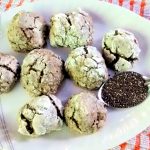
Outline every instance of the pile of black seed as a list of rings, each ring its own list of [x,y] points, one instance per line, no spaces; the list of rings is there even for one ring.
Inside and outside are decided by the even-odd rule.
[[[142,102],[147,98],[148,94],[148,86],[144,83],[146,83],[145,79],[143,78],[141,74],[134,72],[129,71],[127,72],[123,72],[116,75],[112,78],[109,79],[104,85],[102,89],[102,100],[110,106],[120,108],[125,108],[134,106]]]

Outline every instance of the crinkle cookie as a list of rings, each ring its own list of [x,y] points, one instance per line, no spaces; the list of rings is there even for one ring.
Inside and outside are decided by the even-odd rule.
[[[20,66],[18,60],[13,56],[1,53],[0,54],[0,94],[3,93],[5,93],[11,90],[20,76]]]
[[[53,95],[42,95],[42,96],[34,98],[23,106],[19,112],[18,119],[18,132],[23,135],[30,136],[34,137],[37,136],[43,135],[52,132],[50,131],[60,130],[63,124],[63,107],[60,100],[56,97]]]
[[[13,18],[10,24],[9,23],[8,31],[7,36],[8,34],[8,39],[10,43],[13,50],[20,52],[28,52],[36,48],[42,48],[46,42],[45,40],[46,36],[45,37],[47,27],[46,24],[46,23],[42,17],[34,13],[30,12],[19,12],[21,13],[17,13]]]
[[[44,94],[48,94],[52,93],[52,94],[56,93],[59,86],[64,77],[63,72],[63,66],[64,64],[61,58],[53,52],[51,50],[45,49],[37,49],[35,50],[34,50],[29,53],[28,54],[23,61],[23,63],[21,69],[21,82],[24,88],[28,91],[30,95],[34,96],[38,96]]]
[[[93,40],[93,25],[91,17],[85,12],[81,10],[80,11],[67,13],[66,14],[62,13],[57,14],[52,17],[50,21],[50,34],[49,36],[51,45],[54,47],[66,47],[75,48],[86,45],[91,45]]]
[[[70,128],[82,134],[87,134],[96,132],[99,129],[103,127],[106,120],[106,115],[107,111],[104,107],[103,103],[102,103],[97,99],[95,95],[88,92],[82,92],[82,93],[72,96],[69,100],[65,107],[64,112],[66,122],[69,127]]]
[[[90,89],[95,89],[99,88],[104,81],[107,80],[108,76],[108,74],[106,66],[104,60],[101,55],[95,47],[89,46],[88,47],[84,46],[86,47],[81,47],[77,48],[70,53],[65,63],[65,68],[68,73],[73,80],[74,80],[77,85]]]
[[[116,70],[117,71],[126,71],[131,68],[132,68],[133,63],[139,58],[140,49],[138,43],[137,39],[135,38],[134,34],[131,33],[122,29],[117,29],[112,31],[111,31],[105,34],[105,35],[102,41],[102,45],[103,55],[105,59],[108,66]]]

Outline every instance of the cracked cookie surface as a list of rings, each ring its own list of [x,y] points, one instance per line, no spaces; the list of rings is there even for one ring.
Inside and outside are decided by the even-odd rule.
[[[30,12],[19,12],[21,13],[17,13],[13,18],[10,24],[9,25],[7,34],[8,38],[9,41],[13,50],[20,52],[28,52],[32,50],[37,48],[41,48],[45,45],[46,41],[45,42],[46,35],[45,37],[47,28],[46,23],[42,17],[34,13]]]
[[[13,87],[20,76],[20,66],[18,60],[13,56],[1,53],[0,54],[0,94],[3,93],[9,92]]]
[[[93,40],[93,25],[91,17],[85,12],[81,10],[77,12],[72,12],[64,14],[63,13],[57,14],[52,17],[50,21],[50,34],[49,36],[51,45],[54,47],[66,47],[75,48],[86,45],[91,45]]]
[[[64,65],[62,60],[60,57],[50,50],[46,49],[37,49],[35,50],[34,50],[29,53],[28,54],[23,61],[23,63],[21,69],[21,82],[24,88],[28,91],[30,95],[34,96],[38,96],[44,94],[50,94],[56,93],[59,86],[64,77],[63,72],[63,65]]]
[[[81,47],[77,48],[70,53],[65,63],[65,68],[68,73],[73,80],[74,80],[76,84],[82,87],[84,87],[88,89],[96,89],[100,87],[103,82],[107,80],[108,76],[108,74],[106,66],[104,60],[101,55],[95,47],[89,46],[83,46],[85,47]]]
[[[28,136],[33,136],[31,137],[43,135],[52,132],[50,131],[60,130],[63,124],[63,119],[62,121],[63,115],[63,107],[61,102],[56,96],[52,95],[42,95],[42,96],[34,98],[23,106],[19,112],[18,119],[18,132],[21,134]]]
[[[64,112],[66,122],[69,127],[70,128],[82,134],[87,134],[96,132],[99,129],[103,127],[106,120],[106,115],[107,111],[103,104],[97,99],[95,95],[88,92],[82,92],[82,93],[72,96],[68,101],[65,107]]]
[[[117,71],[127,71],[127,70],[132,68],[133,64],[136,60],[138,60],[140,52],[141,51],[139,47],[138,42],[135,36],[130,32],[126,31],[122,29],[118,29],[111,31],[105,34],[103,39],[102,42],[102,47],[103,55],[106,61],[107,65],[111,68],[115,69]]]

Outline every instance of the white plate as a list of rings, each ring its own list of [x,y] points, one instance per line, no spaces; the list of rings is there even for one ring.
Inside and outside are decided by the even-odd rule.
[[[131,138],[137,134],[150,125],[150,116],[149,118],[150,110],[149,108],[150,104],[150,97],[144,102],[136,107],[128,109],[109,109],[107,121],[105,127],[95,134],[84,136],[73,135],[66,126],[62,131],[57,132],[53,132],[52,134],[32,139],[25,138],[17,133],[17,126],[16,119],[18,110],[29,98],[29,97],[23,88],[18,84],[10,93],[1,95],[1,100],[7,127],[15,150],[34,150],[32,149],[41,150],[50,150],[48,149],[57,150],[99,150],[97,149],[104,150],[113,147]],[[117,6],[111,5],[104,2],[94,1],[91,0],[87,1],[76,0],[74,1],[67,0],[41,1],[43,0],[31,4],[27,4],[23,6],[9,11],[2,14],[0,30],[2,30],[2,37],[0,40],[0,51],[12,54],[16,56],[22,62],[23,55],[15,53],[10,49],[6,35],[7,28],[8,24],[14,15],[20,10],[33,11],[37,12],[42,15],[46,18],[48,22],[51,15],[60,12],[69,11],[80,7],[81,8],[87,11],[92,15],[94,22],[95,35],[94,36],[94,44],[99,50],[101,46],[101,40],[104,33],[111,29],[118,27],[127,29],[133,32],[137,37],[139,41],[142,51],[140,61],[136,63],[133,69],[134,70],[141,73],[145,75],[150,75],[150,32],[150,22],[142,18],[137,15]],[[57,95],[61,98],[63,102],[70,96],[74,93],[78,93],[81,89],[74,86],[72,82],[68,80],[65,80]],[[66,59],[67,54],[69,50],[59,49],[52,49],[57,53],[62,56],[63,59]]]

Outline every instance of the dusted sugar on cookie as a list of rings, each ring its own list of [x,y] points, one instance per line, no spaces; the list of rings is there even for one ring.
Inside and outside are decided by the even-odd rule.
[[[60,130],[62,128],[63,122],[63,107],[60,100],[56,97],[53,95],[42,95],[42,96],[34,98],[30,101],[28,102],[20,109],[18,117],[18,132],[23,135],[35,137],[36,136],[38,136],[46,134],[56,130]]]
[[[105,34],[104,37],[102,41],[102,47],[103,55],[106,61],[107,65],[111,68],[115,69],[115,70],[120,72],[129,70],[130,69],[131,69],[135,61],[138,60],[140,52],[140,48],[139,47],[138,42],[135,36],[131,33],[122,29],[117,29],[112,31],[111,31]]]
[[[46,41],[45,42],[46,35],[45,37],[47,27],[46,24],[46,23],[42,17],[34,13],[30,12],[19,12],[21,13],[17,13],[13,18],[10,24],[9,23],[8,31],[7,36],[8,34],[8,39],[10,43],[13,50],[19,52],[28,52],[32,50],[37,48],[41,48],[45,45]]]
[[[146,81],[145,80],[142,76],[141,74],[134,72],[122,72],[109,79],[104,85],[101,93],[103,101],[109,105],[109,106],[121,108],[125,108],[135,106],[139,104],[145,100],[147,98],[148,94],[148,85],[146,85]]]
[[[65,63],[65,66],[66,70],[70,76],[75,82],[77,85],[90,89],[96,89],[100,87],[103,82],[107,80],[108,76],[108,74],[106,66],[104,60],[101,55],[95,47],[89,46],[83,46],[85,47],[81,47],[77,48],[70,53]]]
[[[106,115],[107,111],[104,107],[103,103],[102,103],[97,99],[95,95],[88,92],[82,92],[82,93],[72,96],[67,103],[64,110],[65,119],[68,126],[73,130],[82,134],[87,134],[96,132],[99,129],[103,127],[106,120]]]
[[[37,49],[32,51],[24,58],[23,63],[21,69],[21,82],[24,88],[28,91],[30,95],[34,96],[38,96],[42,94],[47,94],[52,93],[52,94],[56,93],[59,86],[64,77],[63,72],[63,64],[64,66],[62,59],[53,52],[51,50],[45,49]]]
[[[85,12],[81,10],[76,12],[71,12],[64,14],[65,13],[60,13],[53,16],[52,17],[50,21],[50,34],[49,36],[51,45],[54,47],[66,47],[75,48],[86,45],[91,45],[93,40],[93,25],[91,17]]]
[[[0,94],[8,92],[12,89],[15,84],[20,76],[20,66],[18,60],[13,56],[1,53],[0,54]]]

